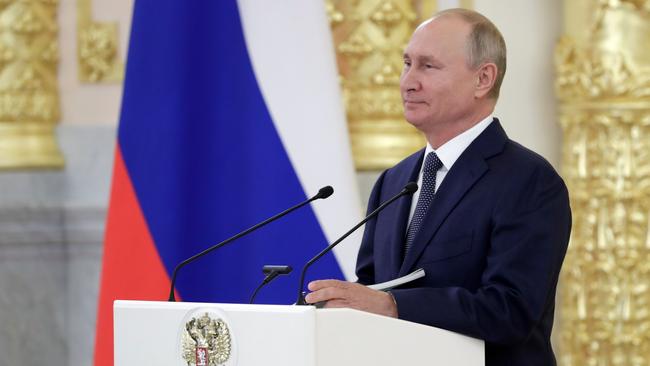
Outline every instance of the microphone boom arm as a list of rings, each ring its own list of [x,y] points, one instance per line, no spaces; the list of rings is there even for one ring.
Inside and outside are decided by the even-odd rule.
[[[317,199],[323,199],[329,197],[333,192],[332,186],[327,186],[320,189],[318,193],[309,199],[300,203],[281,212],[227,239],[204,250],[203,251],[188,258],[179,263],[174,269],[172,274],[169,298],[168,299],[169,302],[175,302],[175,283],[178,271],[184,266],[205,255],[217,249],[222,247],[239,238],[248,234],[253,231],[298,209]]]

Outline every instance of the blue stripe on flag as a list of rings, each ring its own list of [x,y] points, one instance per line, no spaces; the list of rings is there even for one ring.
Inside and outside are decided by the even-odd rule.
[[[259,89],[249,58],[235,1],[148,1],[138,0],[135,4],[121,119],[118,137],[126,165],[150,230],[164,264],[169,273],[179,261],[306,198],[305,194],[275,128]],[[289,303],[294,300],[298,270],[306,260],[328,244],[311,207],[307,207],[184,268],[178,277],[177,288],[185,301],[246,302],[252,291],[262,280],[261,267],[265,264],[290,264],[296,269],[291,278],[280,278],[260,294],[259,303]],[[331,254],[309,272],[312,278],[342,278],[342,273]],[[309,187],[311,192],[319,187]]]

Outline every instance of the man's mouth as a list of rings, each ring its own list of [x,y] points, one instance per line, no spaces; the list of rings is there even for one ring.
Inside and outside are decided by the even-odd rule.
[[[427,103],[423,101],[411,100],[405,100],[404,103],[406,105],[414,105],[421,104],[425,104]]]

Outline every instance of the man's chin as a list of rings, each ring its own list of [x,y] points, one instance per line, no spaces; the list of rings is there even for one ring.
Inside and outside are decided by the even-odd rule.
[[[426,119],[422,118],[417,118],[414,116],[410,116],[407,114],[405,114],[405,118],[407,122],[419,130],[422,131],[424,126],[427,124]]]

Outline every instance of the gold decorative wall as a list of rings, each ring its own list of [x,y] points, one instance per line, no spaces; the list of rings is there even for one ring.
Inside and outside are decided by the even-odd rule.
[[[59,52],[57,37],[58,33],[57,18],[58,0],[34,0],[30,1],[12,0],[0,1],[0,169],[30,168],[37,167],[61,167],[64,163],[55,138],[55,125],[59,121],[60,111],[57,77],[58,56]]]
[[[118,28],[116,22],[98,22],[93,20],[92,11],[92,0],[77,0],[77,41],[79,80],[83,82],[93,83],[104,82],[121,82],[123,79],[124,69],[124,65],[118,56]]]
[[[556,47],[556,90],[560,103],[560,122],[564,133],[563,160],[563,174],[570,191],[573,219],[573,232],[560,283],[560,305],[559,362],[563,366],[650,365],[650,46],[650,1],[565,0],[565,34]]]

